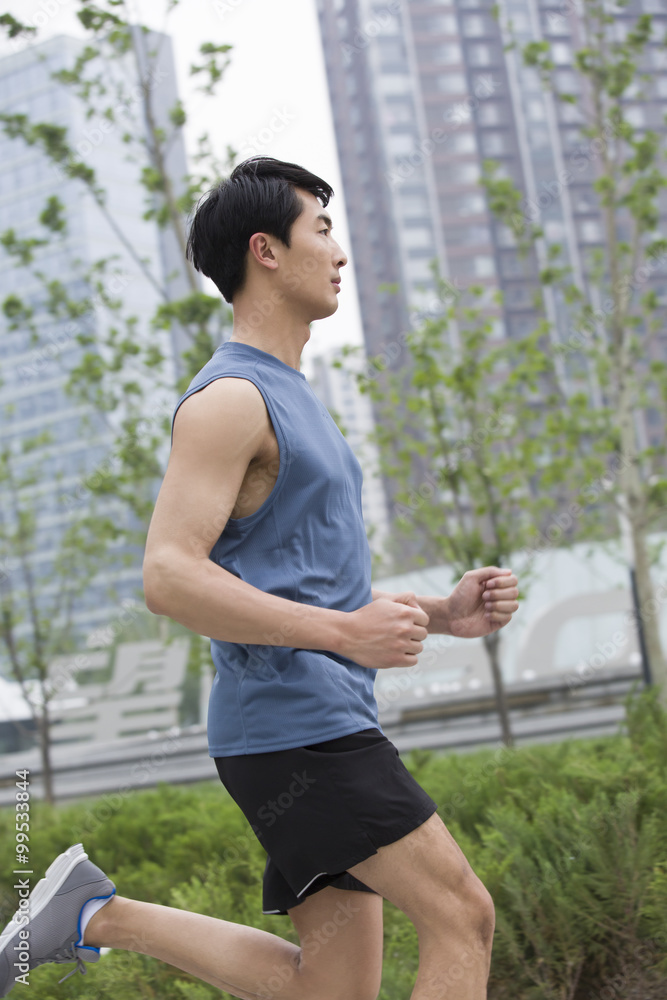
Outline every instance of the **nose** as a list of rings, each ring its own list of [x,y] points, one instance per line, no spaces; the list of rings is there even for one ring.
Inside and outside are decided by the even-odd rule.
[[[339,268],[345,266],[348,260],[347,256],[340,246],[336,243],[334,254],[334,259],[335,265]]]

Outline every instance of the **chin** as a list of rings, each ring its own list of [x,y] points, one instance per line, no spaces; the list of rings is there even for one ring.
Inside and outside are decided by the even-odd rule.
[[[323,303],[318,310],[317,315],[313,318],[318,319],[324,319],[334,314],[337,310],[339,305],[337,298],[332,302]]]

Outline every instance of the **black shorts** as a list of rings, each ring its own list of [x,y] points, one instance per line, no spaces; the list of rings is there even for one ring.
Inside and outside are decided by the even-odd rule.
[[[407,770],[396,749],[379,729],[369,729],[346,736],[298,748],[264,753],[214,758],[221,782],[247,818],[268,856],[263,878],[263,913],[283,914],[329,884],[344,890],[374,891],[346,871],[376,853],[378,848],[393,843],[423,823],[438,807]]]

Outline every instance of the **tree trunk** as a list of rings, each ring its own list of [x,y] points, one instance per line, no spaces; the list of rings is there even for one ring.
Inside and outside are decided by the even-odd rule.
[[[659,689],[661,703],[667,708],[667,666],[662,648],[659,626],[660,616],[660,605],[655,596],[655,589],[652,581],[647,543],[646,490],[641,481],[637,440],[634,417],[634,397],[627,346],[623,344],[620,359],[617,403],[618,407],[621,450],[626,460],[620,475],[619,492],[619,502],[629,529],[630,551],[628,555],[634,565],[639,603],[638,612],[644,627],[644,635],[652,680]]]
[[[494,686],[496,703],[502,731],[502,739],[505,746],[512,747],[514,743],[512,735],[504,685],[498,655],[498,650],[500,643],[500,636],[497,631],[483,637],[484,643],[490,663]]]
[[[655,589],[650,570],[650,563],[645,533],[632,524],[631,528],[637,589],[639,598],[639,613],[642,622],[652,682],[659,688],[659,698],[662,705],[667,709],[667,666],[660,636],[660,620],[661,602],[655,597]]]

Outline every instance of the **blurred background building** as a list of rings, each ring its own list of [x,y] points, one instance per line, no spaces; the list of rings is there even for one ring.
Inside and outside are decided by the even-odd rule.
[[[63,204],[68,233],[63,238],[35,251],[35,266],[50,280],[59,279],[73,298],[84,298],[88,291],[81,277],[83,270],[99,258],[113,258],[104,286],[110,296],[122,295],[125,313],[136,316],[140,327],[150,332],[150,320],[161,300],[160,286],[167,286],[173,296],[186,294],[181,252],[170,229],[160,229],[153,220],[145,220],[147,192],[138,181],[136,164],[129,162],[123,137],[125,114],[141,119],[141,100],[117,112],[115,121],[84,117],[82,106],[70,87],[56,83],[50,74],[73,65],[85,46],[81,39],[60,35],[0,59],[0,110],[7,114],[25,114],[32,121],[67,127],[67,139],[80,159],[95,170],[98,182],[107,191],[105,216],[79,181],[69,179],[38,147],[0,133],[0,233],[13,229],[20,238],[44,236],[37,219],[48,197],[56,193]],[[35,551],[29,558],[29,570],[37,582],[48,575],[69,515],[83,501],[86,477],[107,464],[122,412],[101,413],[74,399],[64,391],[68,375],[86,350],[75,339],[80,332],[96,339],[112,320],[101,303],[75,320],[55,319],[40,306],[45,294],[39,281],[4,255],[0,278],[0,302],[15,291],[33,308],[39,343],[34,347],[25,323],[12,331],[6,315],[1,318],[0,356],[3,412],[0,427],[0,448],[12,448],[14,473],[20,477],[35,461],[41,464],[40,482],[31,491],[36,507]],[[99,574],[92,585],[65,614],[70,613],[81,640],[117,616],[120,601],[140,596],[142,583],[141,551],[118,546],[113,567]],[[164,122],[178,95],[170,37],[153,34],[150,39],[160,50],[154,71],[160,77],[155,92],[157,122]],[[171,410],[173,399],[163,397],[143,377],[147,420]],[[183,346],[177,329],[171,338],[156,330],[153,334],[176,373]],[[17,559],[1,569],[0,586],[20,586],[24,571]],[[169,151],[174,176],[182,177],[186,172],[185,147],[176,140]],[[0,506],[6,526],[18,516],[8,488],[0,494]],[[24,441],[48,429],[54,441],[24,454]],[[110,496],[98,508],[111,518],[128,517]],[[128,55],[124,67],[130,88],[141,86],[140,74]],[[157,280],[150,281],[128,249],[143,259]],[[8,673],[6,649],[0,649],[0,672]],[[109,597],[110,584],[116,589],[117,597]],[[83,420],[91,422],[83,434]]]
[[[503,304],[495,309],[497,334],[520,339],[535,329],[538,319],[533,298],[546,251],[542,240],[527,261],[520,259],[514,234],[491,216],[481,181],[483,160],[498,162],[498,177],[511,178],[522,193],[521,214],[542,226],[547,242],[562,245],[562,263],[572,266],[573,281],[584,283],[590,266],[589,252],[603,243],[602,219],[593,185],[603,150],[580,134],[590,96],[581,90],[582,77],[573,71],[574,51],[587,43],[580,5],[552,0],[502,0],[496,18],[494,0],[450,0],[446,2],[371,0],[318,0],[319,20],[358,280],[365,342],[369,355],[380,354],[396,342],[410,317],[438,309],[430,261],[437,260],[440,274],[449,281],[453,292],[474,282],[503,293]],[[663,0],[634,0],[613,13],[618,39],[622,39],[642,11],[653,15],[654,29],[645,69],[649,82],[637,78],[626,101],[629,122],[664,133],[667,107],[667,7]],[[524,65],[519,48],[507,48],[514,37],[520,47],[529,42],[547,42],[558,91],[572,96],[572,101],[559,101],[543,87],[538,70]],[[545,306],[557,340],[565,341],[571,333],[565,304],[552,288],[544,286]],[[653,288],[667,317],[667,265],[663,259],[646,279],[646,290]],[[640,420],[643,441],[647,443],[661,418],[656,411],[646,411]],[[667,358],[667,333],[655,345],[656,356]],[[667,220],[667,194],[661,192],[661,221]],[[385,291],[387,282],[397,283],[393,295]],[[563,362],[562,385],[567,388],[567,369]]]

